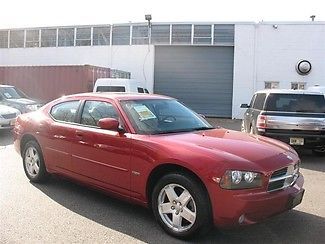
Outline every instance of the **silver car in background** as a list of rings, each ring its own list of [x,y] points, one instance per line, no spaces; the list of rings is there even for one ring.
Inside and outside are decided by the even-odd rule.
[[[0,103],[0,130],[7,129],[12,129],[16,120],[17,116],[21,114],[19,110],[5,105],[1,105]]]

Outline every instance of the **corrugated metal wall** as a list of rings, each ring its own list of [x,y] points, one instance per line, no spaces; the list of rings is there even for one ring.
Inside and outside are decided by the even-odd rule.
[[[7,84],[15,86],[24,92],[30,97],[39,99],[45,101],[43,102],[49,101],[64,95],[92,91],[93,85],[97,78],[101,78],[110,77],[110,69],[108,68],[86,65],[81,66],[18,66],[0,67],[0,84]]]
[[[220,117],[231,117],[232,113],[233,73],[234,54],[233,47],[228,46],[210,47],[196,47],[180,46],[176,47],[164,46],[155,46],[154,92],[160,94],[171,96],[179,99],[194,110],[205,115]]]

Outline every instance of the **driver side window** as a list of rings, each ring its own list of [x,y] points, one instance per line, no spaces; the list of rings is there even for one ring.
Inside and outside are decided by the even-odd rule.
[[[113,118],[119,120],[119,117],[117,112],[113,105],[111,103],[99,101],[86,101],[83,110],[81,117],[81,124],[96,127],[98,127],[98,121],[103,118]]]

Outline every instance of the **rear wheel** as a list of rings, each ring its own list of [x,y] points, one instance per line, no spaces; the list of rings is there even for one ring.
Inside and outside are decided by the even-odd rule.
[[[210,203],[205,190],[201,184],[195,179],[187,174],[179,173],[172,173],[162,177],[154,188],[152,196],[152,207],[155,217],[164,230],[171,235],[178,238],[189,238],[196,234],[200,234],[208,230],[211,225],[211,216]]]
[[[30,181],[35,182],[40,182],[46,180],[48,177],[48,173],[47,173],[41,149],[39,145],[36,141],[30,141],[26,143],[26,144],[23,151],[23,165],[26,176],[28,177]]]

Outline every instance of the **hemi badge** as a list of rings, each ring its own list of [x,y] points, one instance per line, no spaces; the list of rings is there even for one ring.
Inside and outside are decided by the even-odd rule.
[[[140,173],[136,171],[132,171],[132,174],[137,175],[137,176],[141,174]]]

